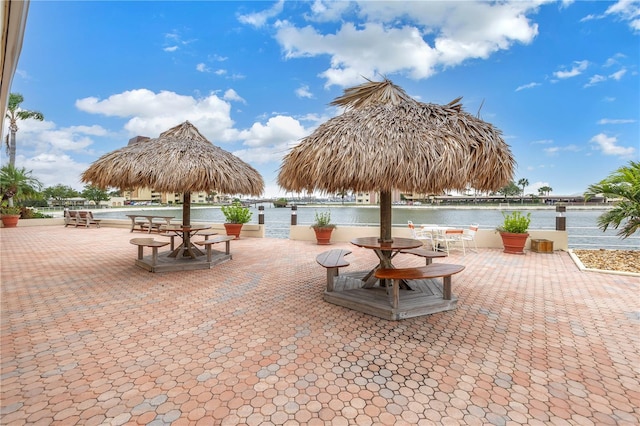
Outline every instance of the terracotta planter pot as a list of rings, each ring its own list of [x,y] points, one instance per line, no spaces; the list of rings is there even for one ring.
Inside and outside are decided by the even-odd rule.
[[[314,228],[314,231],[316,235],[317,243],[319,245],[326,245],[330,244],[330,240],[333,229],[334,228]]]
[[[227,234],[227,235],[236,237],[234,238],[236,239],[240,239],[240,235],[243,224],[229,223],[224,223],[224,226],[226,230]]]
[[[1,219],[2,221],[3,227],[8,228],[17,227],[17,224],[20,218],[20,215],[2,215]]]
[[[524,234],[518,233],[514,233],[500,232],[504,248],[504,253],[517,254],[524,254],[524,248],[526,244],[527,239],[529,236],[528,232]]]

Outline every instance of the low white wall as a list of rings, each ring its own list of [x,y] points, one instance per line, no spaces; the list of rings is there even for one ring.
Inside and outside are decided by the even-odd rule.
[[[340,226],[332,232],[331,242],[348,242],[357,237],[379,236],[379,227],[347,226]],[[529,249],[532,239],[544,239],[553,241],[553,246],[554,250],[568,250],[568,235],[566,231],[544,230],[529,229],[530,236],[527,241],[526,248]],[[479,229],[476,235],[476,243],[478,247],[489,248],[502,248],[502,241],[499,233],[492,229]],[[292,225],[290,228],[290,239],[294,240],[315,241],[315,232],[307,225]],[[399,237],[411,238],[411,233],[408,227],[392,227],[392,236]]]
[[[51,218],[49,219],[20,219],[18,223],[18,227],[40,226],[64,226],[64,218]],[[244,224],[240,236],[241,237],[265,238],[265,225],[251,224]],[[101,219],[100,222],[101,227],[106,227],[130,229],[131,227],[131,220],[109,219]],[[222,223],[206,223],[207,225],[211,225],[211,229],[221,235],[226,235],[226,231]],[[205,224],[200,222],[192,222],[193,225],[200,224]]]

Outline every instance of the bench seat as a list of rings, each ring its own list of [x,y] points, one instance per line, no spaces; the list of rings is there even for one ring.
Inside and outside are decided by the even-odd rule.
[[[345,249],[333,249],[319,254],[316,258],[316,262],[327,269],[327,292],[333,292],[334,288],[334,277],[338,276],[338,272],[339,268],[349,266],[349,263],[343,257],[353,252]]]
[[[405,249],[400,251],[400,253],[410,254],[421,257],[425,258],[426,265],[430,265],[432,263],[432,259],[436,258],[440,258],[447,257],[446,253],[429,250],[422,248],[415,248],[413,249]]]
[[[206,247],[207,262],[212,262],[212,245],[224,242],[225,244],[225,254],[230,256],[230,241],[235,239],[235,236],[230,236],[224,235],[226,236],[220,236],[213,238],[209,239],[208,236],[205,236],[206,239],[202,241],[196,241],[193,243]]]
[[[392,298],[392,307],[397,310],[399,303],[399,295],[400,281],[405,280],[415,280],[420,279],[443,278],[443,299],[447,300],[451,300],[451,277],[465,269],[463,265],[440,263],[435,263],[426,266],[410,268],[385,268],[376,270],[375,276],[380,279],[389,279],[393,280]]]
[[[130,243],[138,246],[138,260],[143,260],[143,247],[152,247],[152,260],[151,265],[155,266],[157,262],[158,247],[163,247],[169,244],[169,242],[156,241],[152,238],[135,238],[130,240]]]

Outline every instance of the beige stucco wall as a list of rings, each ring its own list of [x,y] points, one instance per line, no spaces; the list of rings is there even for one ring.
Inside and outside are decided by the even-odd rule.
[[[332,235],[331,242],[347,242],[357,237],[379,236],[379,227],[347,226],[340,226],[333,231]],[[531,239],[544,239],[553,241],[553,246],[554,250],[568,250],[568,235],[566,231],[544,230],[529,230],[530,237],[527,241],[526,248],[530,248]],[[478,247],[489,248],[502,248],[502,241],[500,235],[494,230],[484,230],[480,229],[476,235],[476,242]],[[313,230],[308,226],[291,226],[290,235],[290,239],[295,240],[315,241],[315,235]],[[392,236],[411,238],[410,230],[406,227],[392,227]]]

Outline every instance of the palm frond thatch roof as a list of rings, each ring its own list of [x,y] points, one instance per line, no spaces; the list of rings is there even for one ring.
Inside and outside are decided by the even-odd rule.
[[[438,193],[447,190],[463,190],[470,187],[483,191],[496,190],[507,184],[511,179],[515,162],[507,144],[503,140],[500,131],[492,125],[462,111],[459,99],[447,105],[428,104],[391,97],[395,100],[389,103],[340,100],[345,105],[359,105],[325,122],[286,155],[278,176],[278,183],[287,190],[299,192],[317,190],[336,192],[347,189],[358,191],[390,191],[395,188],[405,192]],[[383,90],[388,91],[389,87],[386,83]],[[374,94],[367,99],[377,99]]]
[[[185,193],[214,190],[222,193],[260,196],[264,189],[264,181],[259,172],[236,156],[212,144],[191,123],[187,121],[160,134],[158,138],[141,140],[102,156],[89,167],[81,176],[82,181],[104,188],[109,187],[128,189],[147,187],[163,192],[176,192]]]

